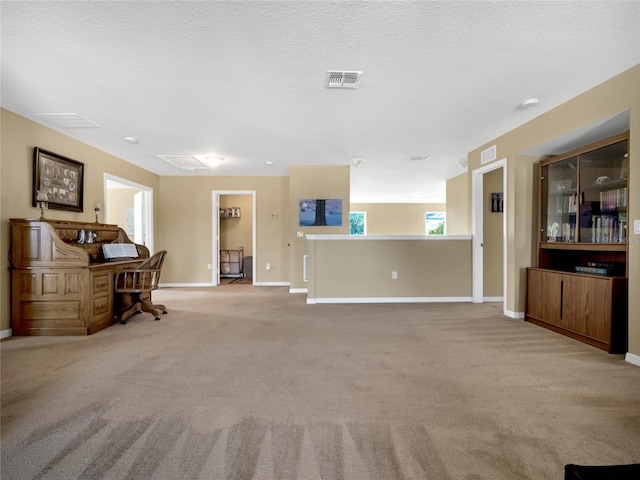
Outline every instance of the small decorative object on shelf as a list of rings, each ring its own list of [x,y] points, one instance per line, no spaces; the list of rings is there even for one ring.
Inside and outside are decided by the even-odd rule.
[[[100,202],[94,202],[95,221],[95,223],[98,223],[98,215],[100,211],[101,207],[101,206]]]
[[[40,219],[44,219],[44,212],[47,207],[48,203],[48,195],[46,191],[42,190],[37,190],[37,194],[36,199],[37,202],[41,212]]]

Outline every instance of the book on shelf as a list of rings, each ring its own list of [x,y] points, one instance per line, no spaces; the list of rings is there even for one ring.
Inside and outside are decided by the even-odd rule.
[[[611,275],[615,269],[611,268],[599,267],[587,266],[575,266],[575,271],[579,273],[586,273],[602,275]]]

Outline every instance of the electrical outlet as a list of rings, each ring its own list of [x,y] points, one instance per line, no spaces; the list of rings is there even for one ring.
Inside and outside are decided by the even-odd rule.
[[[634,220],[634,234],[640,234],[640,220]]]
[[[266,263],[266,270],[270,270],[271,269],[271,265],[270,263]]]
[[[392,271],[392,279],[394,279],[394,280],[398,278],[398,275],[396,271]]]
[[[212,268],[212,264],[208,264],[207,266],[208,270],[211,270]]]

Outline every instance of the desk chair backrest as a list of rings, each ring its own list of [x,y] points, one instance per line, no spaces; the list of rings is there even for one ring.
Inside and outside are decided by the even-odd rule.
[[[152,256],[133,270],[124,270],[117,273],[115,283],[115,293],[139,293],[151,291],[157,289],[163,262],[166,254],[166,250],[161,250]]]

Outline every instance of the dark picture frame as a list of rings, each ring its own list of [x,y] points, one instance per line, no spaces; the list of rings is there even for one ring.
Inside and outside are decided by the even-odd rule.
[[[491,212],[503,212],[503,194],[501,193],[492,193],[491,196]]]
[[[67,210],[77,212],[83,212],[84,164],[66,157],[35,147],[33,162],[33,182],[32,205],[37,207],[37,191],[43,191],[47,193],[49,209]]]

